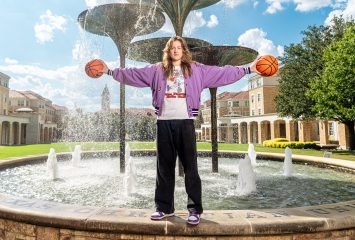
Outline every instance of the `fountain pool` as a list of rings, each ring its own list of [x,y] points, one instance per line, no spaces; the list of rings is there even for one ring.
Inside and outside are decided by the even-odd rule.
[[[156,165],[155,157],[132,157],[135,167],[136,189],[135,193],[127,195],[125,187],[125,174],[119,172],[119,160],[115,158],[93,158],[82,160],[78,166],[73,166],[70,161],[62,161],[58,162],[59,179],[51,180],[46,173],[47,168],[45,162],[24,165],[6,169],[0,172],[0,192],[7,193],[26,198],[45,200],[70,204],[78,204],[86,206],[154,209],[154,196]],[[256,191],[246,196],[240,196],[237,190],[237,180],[239,173],[239,165],[240,159],[234,158],[220,158],[219,163],[219,173],[211,173],[211,159],[200,157],[198,161],[200,174],[202,180],[204,208],[210,210],[219,210],[298,207],[340,202],[352,200],[355,195],[355,175],[324,168],[298,164],[294,166],[294,172],[292,177],[288,177],[283,174],[283,162],[260,160],[254,168],[256,178]],[[176,174],[175,209],[185,209],[186,199],[184,180]]]

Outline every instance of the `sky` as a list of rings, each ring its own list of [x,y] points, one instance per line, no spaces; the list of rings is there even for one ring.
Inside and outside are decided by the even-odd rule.
[[[90,112],[97,111],[101,108],[101,94],[106,84],[111,94],[111,108],[119,107],[119,84],[108,75],[94,80],[85,75],[84,69],[85,63],[94,58],[99,58],[107,62],[110,68],[119,67],[119,56],[117,48],[109,37],[96,35],[83,31],[77,21],[78,15],[83,11],[99,5],[111,3],[125,3],[124,0],[1,0],[0,21],[0,71],[11,77],[9,84],[10,89],[19,91],[30,90],[35,92],[50,100],[55,104],[65,106],[71,109],[78,107]],[[270,54],[276,56],[283,56],[285,46],[302,41],[302,32],[312,25],[329,25],[333,16],[355,17],[355,0],[222,0],[218,3],[190,13],[186,22],[183,36],[203,39],[215,45],[245,46],[257,50],[260,55]],[[126,86],[126,107],[151,107],[151,94],[149,88],[137,88]],[[142,37],[135,37],[133,41],[155,37],[170,37],[175,35],[171,22],[166,15],[166,21],[163,27],[156,32]],[[226,87],[218,88],[218,92],[247,90],[247,76],[236,83]],[[142,67],[148,64],[127,59],[126,67]],[[209,99],[209,93],[206,89],[202,94],[202,101]]]

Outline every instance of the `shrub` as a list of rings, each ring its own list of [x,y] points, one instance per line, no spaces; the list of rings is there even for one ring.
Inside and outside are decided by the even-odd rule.
[[[271,140],[267,140],[263,142],[263,146],[266,147],[280,148],[284,148],[288,147],[292,149],[316,149],[317,147],[316,143],[312,142],[288,142],[288,140],[284,138],[278,138]]]

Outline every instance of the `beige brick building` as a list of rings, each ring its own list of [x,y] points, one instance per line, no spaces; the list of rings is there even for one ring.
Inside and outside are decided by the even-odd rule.
[[[249,99],[249,91],[243,91],[241,92],[224,92],[217,95],[217,119],[228,118],[233,118],[245,116],[250,116]],[[203,124],[201,125],[201,129],[196,130],[197,135],[197,139],[205,141],[209,141],[211,138],[211,122],[210,124],[211,117],[211,100],[207,100],[200,108],[203,120]],[[219,123],[219,131],[218,140],[221,141],[226,138],[228,134],[233,134],[233,126],[228,126],[224,123]],[[230,136],[232,142],[236,142],[236,136]],[[227,131],[227,127],[232,128],[231,131]]]
[[[18,91],[9,89],[9,83],[10,77],[5,74],[0,72],[0,145],[15,145],[24,144],[47,143],[51,142],[57,138],[58,124],[68,111],[66,108],[57,105],[53,105],[51,101],[32,91]]]
[[[217,112],[219,113],[217,122],[218,128],[218,141],[230,143],[257,143],[261,144],[266,140],[277,138],[286,138],[290,141],[312,141],[317,142],[321,145],[332,145],[337,146],[341,149],[349,149],[349,135],[345,125],[335,121],[321,121],[317,120],[307,121],[297,121],[293,119],[279,117],[276,112],[274,98],[277,94],[278,90],[278,75],[271,77],[263,77],[255,74],[248,81],[248,93],[249,110],[248,114],[232,115],[234,114],[226,114],[231,112],[225,104],[218,104],[220,100],[217,100]],[[211,141],[210,108],[210,101],[206,101],[202,107],[201,112],[204,123],[201,125],[201,129],[196,130],[197,139],[201,141]],[[218,95],[217,99],[223,99],[228,98],[225,93]],[[229,96],[234,93],[228,93]]]

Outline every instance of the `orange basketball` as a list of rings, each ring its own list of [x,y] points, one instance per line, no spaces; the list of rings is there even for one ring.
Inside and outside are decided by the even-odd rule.
[[[93,78],[97,78],[103,75],[103,73],[101,72],[104,68],[104,65],[102,60],[98,59],[93,59],[87,63],[85,67],[85,71],[88,76]]]
[[[263,76],[268,76],[268,77],[273,75],[277,72],[278,68],[278,62],[276,58],[270,55],[264,55],[266,56],[261,56],[258,60],[256,64],[256,70]]]

